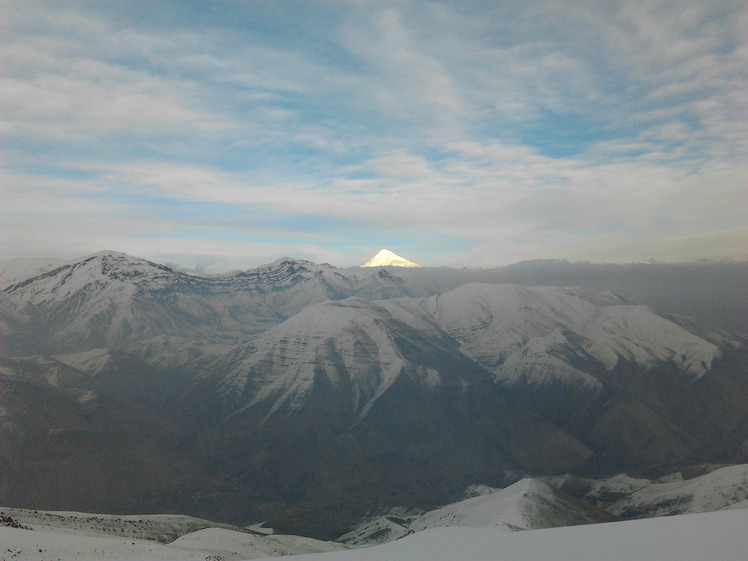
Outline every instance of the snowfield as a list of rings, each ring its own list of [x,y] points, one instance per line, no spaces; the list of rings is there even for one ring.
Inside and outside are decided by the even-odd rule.
[[[748,550],[748,509],[732,509],[713,513],[681,515],[663,518],[514,532],[491,528],[444,527],[418,532],[397,541],[364,549],[337,551],[291,557],[299,561],[457,561],[706,561],[745,561]],[[0,527],[0,541],[3,560],[36,561],[50,559],[62,561],[113,560],[174,561],[209,561],[270,558],[283,554],[281,544],[275,552],[261,552],[250,543],[264,538],[216,529],[204,530],[184,537],[167,546],[144,540],[84,536],[48,531],[37,531]],[[294,541],[294,547],[303,548],[304,542]],[[315,547],[326,542],[316,542]]]
[[[181,515],[134,515],[124,516],[70,512],[49,512],[7,508],[0,508],[4,514],[29,529],[24,529],[0,526],[0,561],[20,560],[37,561],[57,560],[62,561],[108,560],[179,561],[230,561],[332,551],[342,549],[344,545],[297,536],[277,535],[265,535],[247,532],[235,527]]]
[[[703,561],[708,560],[731,561],[745,561],[748,550],[748,510],[742,509],[702,514],[683,515],[663,518],[515,532],[508,532],[494,528],[444,527],[416,533],[394,542],[365,549],[294,557],[294,561],[458,561]]]

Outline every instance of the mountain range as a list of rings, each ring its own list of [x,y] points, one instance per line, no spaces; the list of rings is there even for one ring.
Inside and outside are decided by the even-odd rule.
[[[652,309],[625,296],[589,288],[498,282],[511,273],[382,266],[346,269],[286,258],[253,270],[210,276],[194,276],[142,259],[108,251],[63,263],[15,263],[4,276],[0,313],[2,398],[0,460],[2,478],[0,502],[11,507],[132,512],[176,511],[241,523],[267,520],[278,529],[327,538],[341,536],[363,517],[397,507],[430,510],[453,500],[471,483],[503,487],[519,475],[588,478],[628,471],[653,477],[702,462],[738,463],[746,460],[748,433],[747,381],[744,336],[699,320]]]

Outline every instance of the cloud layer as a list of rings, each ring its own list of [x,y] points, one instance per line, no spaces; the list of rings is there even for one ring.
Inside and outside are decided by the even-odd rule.
[[[0,95],[4,146],[1,259],[19,256],[76,256],[107,248],[191,267],[199,264],[213,270],[252,267],[286,254],[346,266],[360,263],[383,246],[429,265],[491,266],[524,259],[562,258],[604,261],[720,259],[746,255],[745,197],[746,193],[748,16],[742,2],[665,1],[488,3],[484,2],[341,2],[203,3],[21,2],[2,2],[4,80]]]

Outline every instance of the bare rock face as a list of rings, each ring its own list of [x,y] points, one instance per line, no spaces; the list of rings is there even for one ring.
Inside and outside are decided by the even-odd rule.
[[[3,359],[0,374],[0,394],[2,398],[2,415],[0,419],[0,461],[2,477],[0,481],[0,502],[6,505],[28,505],[46,509],[131,512],[150,511],[160,502],[158,509],[178,507],[176,497],[187,488],[199,485],[200,475],[195,465],[177,449],[184,436],[178,426],[156,415],[145,406],[134,402],[105,397],[93,389],[96,382],[82,372],[49,358],[38,357],[31,359]]]

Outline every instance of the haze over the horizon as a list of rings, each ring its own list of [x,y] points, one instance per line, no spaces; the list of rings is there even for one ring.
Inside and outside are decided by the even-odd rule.
[[[453,1],[169,2],[37,1],[7,0],[1,3],[3,87],[0,93],[4,146],[1,257],[76,257],[108,248],[159,262],[218,271],[258,266],[285,255],[344,267],[358,265],[385,246],[422,264],[487,267],[540,257],[622,263],[653,258],[672,262],[747,256],[746,204],[748,11],[742,1],[585,1],[473,2]]]

